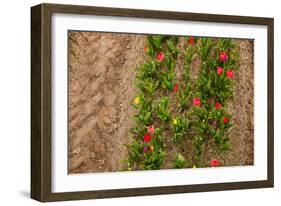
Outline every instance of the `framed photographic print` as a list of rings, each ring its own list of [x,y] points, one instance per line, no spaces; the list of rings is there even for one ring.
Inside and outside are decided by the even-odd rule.
[[[41,202],[116,197],[211,191],[273,187],[274,177],[273,106],[273,35],[274,21],[270,18],[234,16],[221,15],[81,6],[48,4],[41,4],[31,8],[31,127],[31,197]]]

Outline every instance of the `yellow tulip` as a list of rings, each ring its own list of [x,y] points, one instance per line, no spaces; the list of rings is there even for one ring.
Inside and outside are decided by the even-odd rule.
[[[136,104],[139,104],[140,102],[140,98],[138,97],[137,96],[134,100],[135,105]]]
[[[154,150],[154,146],[150,146],[150,151],[153,152]]]
[[[177,119],[173,119],[173,124],[176,125],[177,125]]]

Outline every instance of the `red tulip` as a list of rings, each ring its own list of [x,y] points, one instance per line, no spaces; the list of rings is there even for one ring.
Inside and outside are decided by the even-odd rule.
[[[213,159],[212,161],[211,159],[210,165],[213,167],[218,167],[220,163],[219,164],[219,160],[215,159]]]
[[[221,52],[219,57],[220,59],[220,61],[225,62],[228,60],[228,56],[225,52]]]
[[[221,107],[221,104],[218,102],[215,103],[215,107],[218,111]]]
[[[217,73],[220,77],[221,76],[223,72],[223,68],[221,67],[217,67]]]
[[[165,58],[165,56],[163,52],[159,52],[156,56],[156,60],[160,62],[162,62]]]
[[[223,119],[223,121],[225,124],[228,123],[229,120],[228,117],[225,116]]]
[[[199,97],[195,97],[197,98],[194,98],[193,103],[194,106],[201,106],[201,101]]]
[[[149,142],[151,139],[152,138],[150,134],[149,133],[145,133],[144,136],[143,140],[144,138],[144,142]]]
[[[144,48],[144,52],[147,53],[148,51],[148,47],[146,45]]]
[[[151,126],[148,126],[148,133],[153,134],[155,129],[154,130],[154,126],[153,125],[149,125]]]
[[[146,153],[148,149],[147,149],[146,145],[143,149],[143,153]]]
[[[176,92],[174,93],[178,92],[179,86],[178,84],[175,84],[173,90],[173,92]]]
[[[228,70],[226,73],[226,75],[228,78],[232,78],[234,76],[234,72],[232,70]]]
[[[188,42],[188,44],[192,45],[196,42],[195,41],[194,37],[189,37]]]

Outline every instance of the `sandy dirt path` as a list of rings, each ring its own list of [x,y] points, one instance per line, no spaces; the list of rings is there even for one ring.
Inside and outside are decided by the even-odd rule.
[[[141,36],[121,34],[119,35],[88,32],[71,32],[69,35],[70,46],[69,63],[69,172],[74,173],[116,171],[121,169],[121,160],[126,158],[127,152],[124,144],[129,143],[129,137],[128,128],[132,127],[132,122],[128,120],[133,114],[134,111],[130,104],[135,92],[133,85],[135,73],[134,69],[144,61],[143,48],[145,41],[145,37]]]

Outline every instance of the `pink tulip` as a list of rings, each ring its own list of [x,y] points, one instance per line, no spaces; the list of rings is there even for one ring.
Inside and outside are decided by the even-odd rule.
[[[221,52],[219,57],[220,59],[220,61],[225,62],[228,60],[228,56],[225,52]]]
[[[164,53],[163,52],[159,52],[156,56],[156,60],[160,62],[164,61],[165,57]]]
[[[234,72],[232,70],[228,70],[226,73],[226,75],[228,78],[232,78],[234,76]]]
[[[201,105],[201,101],[199,97],[195,97],[197,98],[194,98],[193,103],[194,106],[200,106]]]
[[[151,126],[148,126],[148,133],[153,134],[155,129],[154,130],[154,126],[153,125],[149,125]]]
[[[221,67],[217,67],[217,73],[220,77],[221,76],[223,72],[223,68]]]

